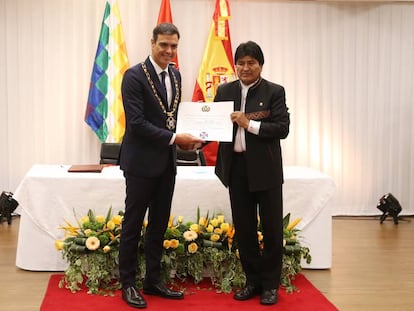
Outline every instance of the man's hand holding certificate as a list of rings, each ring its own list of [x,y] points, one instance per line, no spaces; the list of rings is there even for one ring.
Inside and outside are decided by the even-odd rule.
[[[230,115],[234,109],[233,101],[228,101],[224,102],[181,102],[179,107],[176,133],[189,133],[206,141],[212,141],[231,142],[232,140],[233,124],[230,118]]]

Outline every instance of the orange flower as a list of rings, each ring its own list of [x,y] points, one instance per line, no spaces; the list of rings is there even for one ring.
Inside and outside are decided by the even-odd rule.
[[[193,242],[188,245],[188,249],[189,253],[193,253],[192,254],[197,252],[198,248],[198,245],[194,242]]]
[[[233,225],[230,225],[230,228],[227,230],[226,235],[227,235],[229,239],[233,239],[233,238],[235,234],[235,229]]]
[[[169,249],[171,246],[171,241],[169,240],[164,240],[163,245],[165,249]]]
[[[170,247],[174,249],[176,249],[179,245],[179,240],[175,239],[171,239],[170,242],[171,243]]]

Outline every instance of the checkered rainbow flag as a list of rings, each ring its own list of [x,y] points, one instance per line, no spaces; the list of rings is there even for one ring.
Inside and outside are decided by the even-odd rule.
[[[123,75],[129,65],[117,0],[107,0],[98,43],[91,79],[88,100],[84,120],[89,125],[99,138],[101,142],[113,142],[117,143],[121,142],[125,129],[125,116],[122,103],[121,86]]]

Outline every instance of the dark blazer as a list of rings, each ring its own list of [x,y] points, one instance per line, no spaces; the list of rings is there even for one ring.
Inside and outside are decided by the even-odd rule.
[[[249,191],[263,191],[273,187],[279,183],[283,183],[282,157],[281,152],[280,139],[286,138],[289,132],[290,119],[287,107],[285,101],[285,91],[283,87],[268,81],[264,79],[260,79],[257,83],[248,90],[246,101],[245,112],[249,119],[253,119],[261,122],[259,135],[255,135],[245,130],[246,148],[245,158],[247,167],[249,186]],[[217,156],[217,160],[215,170],[216,174],[225,186],[228,187],[231,168],[234,140],[237,128],[236,122],[233,128],[233,141],[229,143],[220,142]],[[239,111],[241,107],[241,88],[239,80],[238,80],[219,86],[214,101],[234,101],[234,110]]]
[[[145,64],[153,84],[149,82],[141,63],[130,68],[125,72],[122,84],[122,90],[123,102],[126,118],[126,128],[121,147],[120,156],[120,167],[127,173],[143,177],[157,177],[164,171],[169,161],[173,161],[173,165],[176,169],[176,149],[175,145],[169,145],[173,132],[166,128],[166,121],[167,117],[160,104],[160,98],[165,109],[167,108],[166,97],[166,93],[161,83],[151,62],[148,57],[145,61]],[[173,92],[172,96],[173,101],[179,91],[178,99],[181,99],[181,76],[178,70],[171,66],[168,68]],[[176,120],[178,107],[174,114]],[[154,92],[158,93],[158,99],[155,95]],[[178,85],[176,86],[174,82],[176,80]]]

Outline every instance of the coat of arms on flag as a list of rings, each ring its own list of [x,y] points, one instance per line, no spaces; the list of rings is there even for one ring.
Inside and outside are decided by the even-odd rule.
[[[216,0],[215,9],[213,16],[213,20],[210,29],[207,42],[198,76],[193,93],[192,101],[196,101],[209,102],[213,101],[218,87],[222,83],[233,81],[236,77],[234,67],[234,61],[232,51],[229,27],[230,11],[228,0]],[[202,148],[208,165],[215,165],[218,143],[216,142],[211,142]]]

